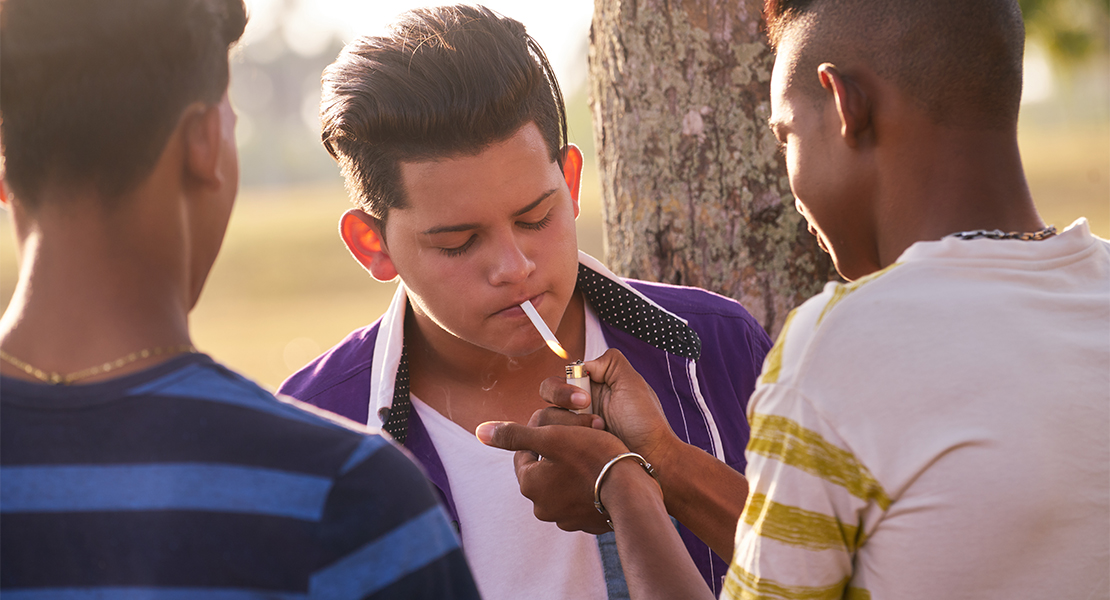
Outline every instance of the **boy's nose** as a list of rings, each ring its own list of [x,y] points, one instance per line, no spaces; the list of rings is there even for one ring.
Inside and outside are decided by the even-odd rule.
[[[535,264],[524,251],[513,237],[509,236],[503,243],[497,245],[496,255],[492,262],[490,273],[490,284],[499,285],[523,282],[535,268]]]

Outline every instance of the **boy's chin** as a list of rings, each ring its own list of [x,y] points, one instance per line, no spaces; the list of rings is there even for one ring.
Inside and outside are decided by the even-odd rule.
[[[542,341],[538,343],[530,341],[525,342],[513,343],[497,348],[489,348],[499,354],[512,358],[520,359],[530,357],[542,358],[542,353],[550,354],[553,356],[558,356]]]

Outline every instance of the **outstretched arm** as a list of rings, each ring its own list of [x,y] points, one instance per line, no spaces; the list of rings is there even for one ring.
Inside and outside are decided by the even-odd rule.
[[[635,460],[625,459],[612,465],[600,487],[600,499],[612,524],[630,596],[635,599],[712,598],[712,594],[694,564],[667,513],[660,486]],[[480,425],[476,434],[484,443],[517,452],[516,468],[523,494],[530,484],[562,470],[578,472],[577,480],[590,480],[589,507],[593,511],[593,484],[605,463],[628,450],[621,441],[609,433],[588,427],[561,425],[529,427],[511,423],[493,422]]]

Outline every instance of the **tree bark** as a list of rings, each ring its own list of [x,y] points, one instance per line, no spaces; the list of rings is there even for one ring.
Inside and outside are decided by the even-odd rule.
[[[605,224],[606,260],[622,276],[702,287],[739,300],[774,337],[791,309],[819,291],[835,272],[795,208],[781,152],[766,123],[770,115],[769,82],[774,59],[762,29],[761,4],[758,0],[596,0],[589,52],[590,100],[602,187],[602,213]]]

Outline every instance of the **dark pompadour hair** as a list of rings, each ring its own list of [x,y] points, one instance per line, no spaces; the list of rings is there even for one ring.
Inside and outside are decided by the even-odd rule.
[[[228,87],[228,48],[240,38],[247,20],[242,0],[3,0],[0,4],[0,128],[7,180],[16,197],[32,207],[43,185],[48,181],[69,185],[92,186],[109,199],[132,190],[150,173],[185,107],[194,102],[217,103]]]
[[[772,44],[777,46],[787,37],[797,41],[798,55],[791,74],[802,78],[791,82],[814,96],[822,94],[816,68],[822,63],[865,62],[923,106],[936,122],[947,125],[992,129],[1016,127],[1022,87],[1022,64],[1025,38],[1023,19],[1017,0],[765,0],[764,14]]]
[[[361,37],[350,44],[324,72],[321,111],[323,144],[339,163],[351,195],[360,209],[383,221],[391,208],[405,207],[406,199],[400,181],[399,163],[478,153],[493,143],[504,140],[528,122],[536,123],[553,160],[562,164],[562,149],[566,140],[566,118],[562,94],[546,56],[521,23],[479,6],[456,5],[407,11],[383,36]]]

